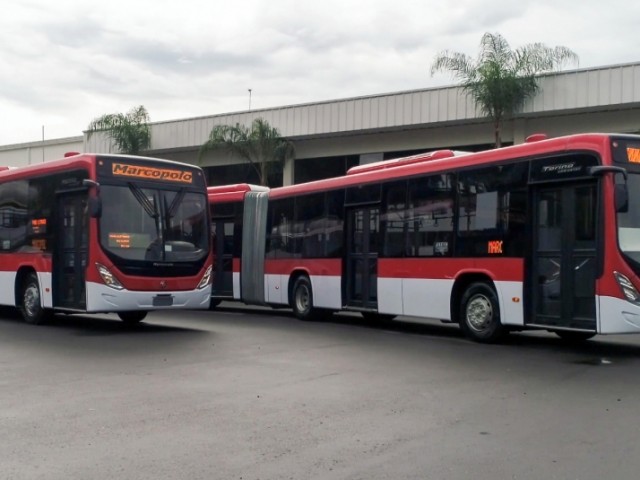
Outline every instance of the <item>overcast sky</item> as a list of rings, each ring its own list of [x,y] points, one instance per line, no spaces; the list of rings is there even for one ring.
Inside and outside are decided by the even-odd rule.
[[[529,0],[507,1],[475,0],[123,0],[3,0],[0,18],[0,145],[42,140],[42,126],[46,139],[80,135],[91,120],[105,113],[125,112],[137,105],[145,105],[153,122],[248,110],[251,89],[251,110],[256,109],[454,84],[454,80],[446,73],[432,77],[428,71],[436,53],[446,49],[476,56],[481,35],[486,32],[502,33],[513,48],[534,42],[571,47],[580,57],[579,69],[640,61],[640,37],[637,24],[640,17],[640,4],[629,0]]]

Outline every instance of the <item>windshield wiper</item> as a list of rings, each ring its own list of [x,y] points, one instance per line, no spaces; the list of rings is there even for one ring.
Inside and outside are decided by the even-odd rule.
[[[186,188],[183,187],[178,191],[171,204],[168,208],[166,214],[169,219],[175,216],[177,209],[182,202],[185,196],[186,192]]]
[[[146,213],[152,218],[156,219],[160,216],[155,206],[148,198],[140,188],[140,187],[134,184],[129,182],[128,186],[130,190],[136,199],[143,207]]]

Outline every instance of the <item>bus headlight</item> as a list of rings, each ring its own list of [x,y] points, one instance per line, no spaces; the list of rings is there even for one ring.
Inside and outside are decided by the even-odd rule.
[[[631,302],[638,303],[640,299],[640,294],[628,277],[614,270],[614,276],[620,287],[625,297]]]
[[[124,289],[123,285],[119,281],[105,266],[98,263],[96,263],[96,267],[105,285],[106,285],[117,290],[121,290]]]
[[[197,289],[202,289],[206,287],[210,284],[212,275],[212,266],[209,266],[205,272],[197,287]]]

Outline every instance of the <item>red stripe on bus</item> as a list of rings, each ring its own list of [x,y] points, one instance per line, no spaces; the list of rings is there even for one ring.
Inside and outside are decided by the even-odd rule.
[[[471,272],[484,273],[494,280],[503,281],[523,281],[523,259],[515,258],[480,258],[476,259],[462,258],[414,258],[410,259],[378,259],[378,277],[384,278],[441,279],[454,279],[462,274]],[[289,275],[295,270],[305,270],[309,275],[328,276],[342,276],[342,259],[267,259],[265,263],[265,273],[275,275]]]
[[[505,281],[523,281],[524,260],[519,258],[478,258],[474,259],[468,258],[416,258],[406,259],[378,259],[378,276],[384,278],[407,278],[418,279],[422,278],[437,279],[454,279],[462,274],[474,272],[484,273],[494,280]]]

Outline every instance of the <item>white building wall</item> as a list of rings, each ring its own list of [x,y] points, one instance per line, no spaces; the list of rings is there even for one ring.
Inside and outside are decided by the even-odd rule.
[[[83,152],[83,136],[51,140],[47,140],[43,142],[34,142],[3,146],[0,146],[0,166],[26,166],[32,164],[63,158],[66,152]]]
[[[152,149],[146,154],[207,166],[217,166],[238,163],[243,161],[223,153],[209,153],[199,162],[197,152],[215,125],[239,123],[249,126],[254,119],[261,117],[280,130],[281,134],[293,141],[296,147],[296,158],[303,159],[345,155],[373,155],[396,150],[412,150],[493,143],[493,124],[480,114],[473,102],[460,87],[451,86],[353,98],[152,123]],[[540,79],[540,90],[514,119],[505,123],[502,136],[504,142],[521,143],[529,134],[542,132],[552,136],[591,131],[605,132],[636,133],[640,131],[640,63],[609,66],[549,74]],[[102,153],[118,152],[109,138],[99,133],[91,136],[44,142],[44,160],[59,158],[67,151]],[[24,165],[43,160],[43,142],[0,147],[0,165]],[[285,185],[294,178],[292,164],[285,167]]]

